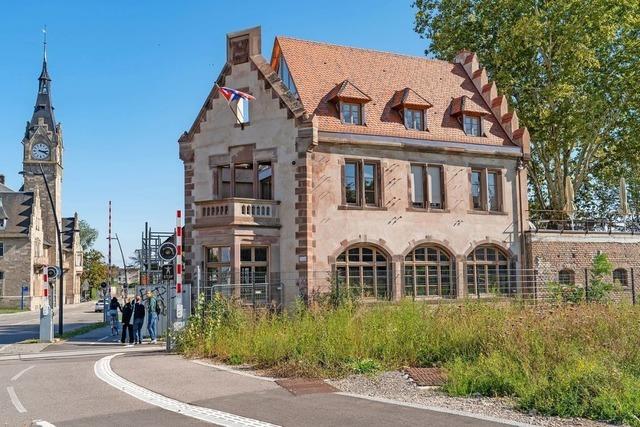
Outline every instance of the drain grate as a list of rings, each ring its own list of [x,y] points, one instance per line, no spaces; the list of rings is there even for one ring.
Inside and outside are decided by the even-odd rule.
[[[405,368],[405,374],[418,386],[440,386],[444,384],[446,377],[443,371],[439,368]]]
[[[292,378],[276,380],[277,384],[291,393],[296,396],[309,394],[330,393],[338,391],[337,389],[326,383],[322,380],[318,379]]]

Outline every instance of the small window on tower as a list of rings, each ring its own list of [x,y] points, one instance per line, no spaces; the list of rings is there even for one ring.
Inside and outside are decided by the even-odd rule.
[[[238,124],[245,124],[249,123],[249,100],[244,98],[240,98],[237,102],[236,107],[236,111]]]

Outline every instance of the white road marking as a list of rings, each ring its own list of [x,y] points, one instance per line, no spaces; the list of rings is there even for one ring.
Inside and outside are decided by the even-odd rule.
[[[35,364],[24,369],[18,373],[13,377],[12,376],[11,381],[15,381],[21,377],[24,373],[35,367]]]
[[[250,373],[244,372],[222,365],[214,364],[199,360],[192,360],[193,363],[200,365],[214,368],[220,370],[243,376],[249,377],[255,379],[272,382],[275,382],[276,379],[272,377],[266,377],[255,375]]]
[[[119,353],[113,355],[107,356],[97,361],[94,366],[94,371],[97,377],[113,387],[149,404],[186,416],[214,424],[226,427],[278,427],[273,424],[268,423],[257,420],[236,415],[205,407],[200,407],[172,399],[137,385],[124,379],[113,372],[110,366],[111,359],[124,353]]]
[[[106,336],[97,340],[99,342],[103,341],[109,338],[110,338],[109,334],[108,336]]]
[[[534,425],[516,421],[481,414],[463,411],[440,407],[405,402],[389,399],[344,392],[338,392],[334,394],[372,401],[377,402],[402,406],[442,413],[478,419],[518,427],[535,427]]]
[[[164,346],[148,346],[142,347],[140,346],[132,348],[124,349],[120,346],[117,348],[111,347],[82,350],[56,351],[36,353],[12,354],[13,355],[0,356],[0,361],[15,360],[53,359],[56,358],[69,358],[80,357],[104,354],[120,353],[125,352],[143,352],[164,351]]]
[[[6,348],[7,348],[12,344],[8,344],[6,345],[0,346],[0,352],[1,352]]]
[[[7,391],[14,406],[19,413],[26,413],[27,411],[22,404],[18,398],[13,387],[9,386],[8,388],[7,386]]]
[[[46,421],[42,420],[34,420],[32,421],[32,425],[33,425],[41,427],[56,427],[56,426]]]

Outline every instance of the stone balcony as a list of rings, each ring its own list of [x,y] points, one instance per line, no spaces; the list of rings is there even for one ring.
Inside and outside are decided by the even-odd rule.
[[[243,225],[247,226],[280,227],[279,210],[280,201],[254,199],[236,198],[230,198],[226,199],[202,201],[196,201],[196,213],[195,228],[222,226]]]

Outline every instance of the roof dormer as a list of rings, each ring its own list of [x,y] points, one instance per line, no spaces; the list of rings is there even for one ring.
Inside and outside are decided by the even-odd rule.
[[[432,104],[414,90],[408,87],[401,90],[396,91],[391,102],[391,108],[397,111],[402,118],[406,129],[410,129],[422,131],[428,130],[427,117],[426,111],[433,106]]]
[[[370,97],[347,79],[341,83],[337,84],[327,96],[327,100],[335,104],[339,113],[342,124],[362,125],[366,124],[365,115],[365,104],[371,101]]]
[[[464,94],[463,96],[452,99],[450,106],[450,112],[451,116],[456,117],[466,135],[471,136],[486,136],[488,126],[484,117],[490,114],[481,106]]]

